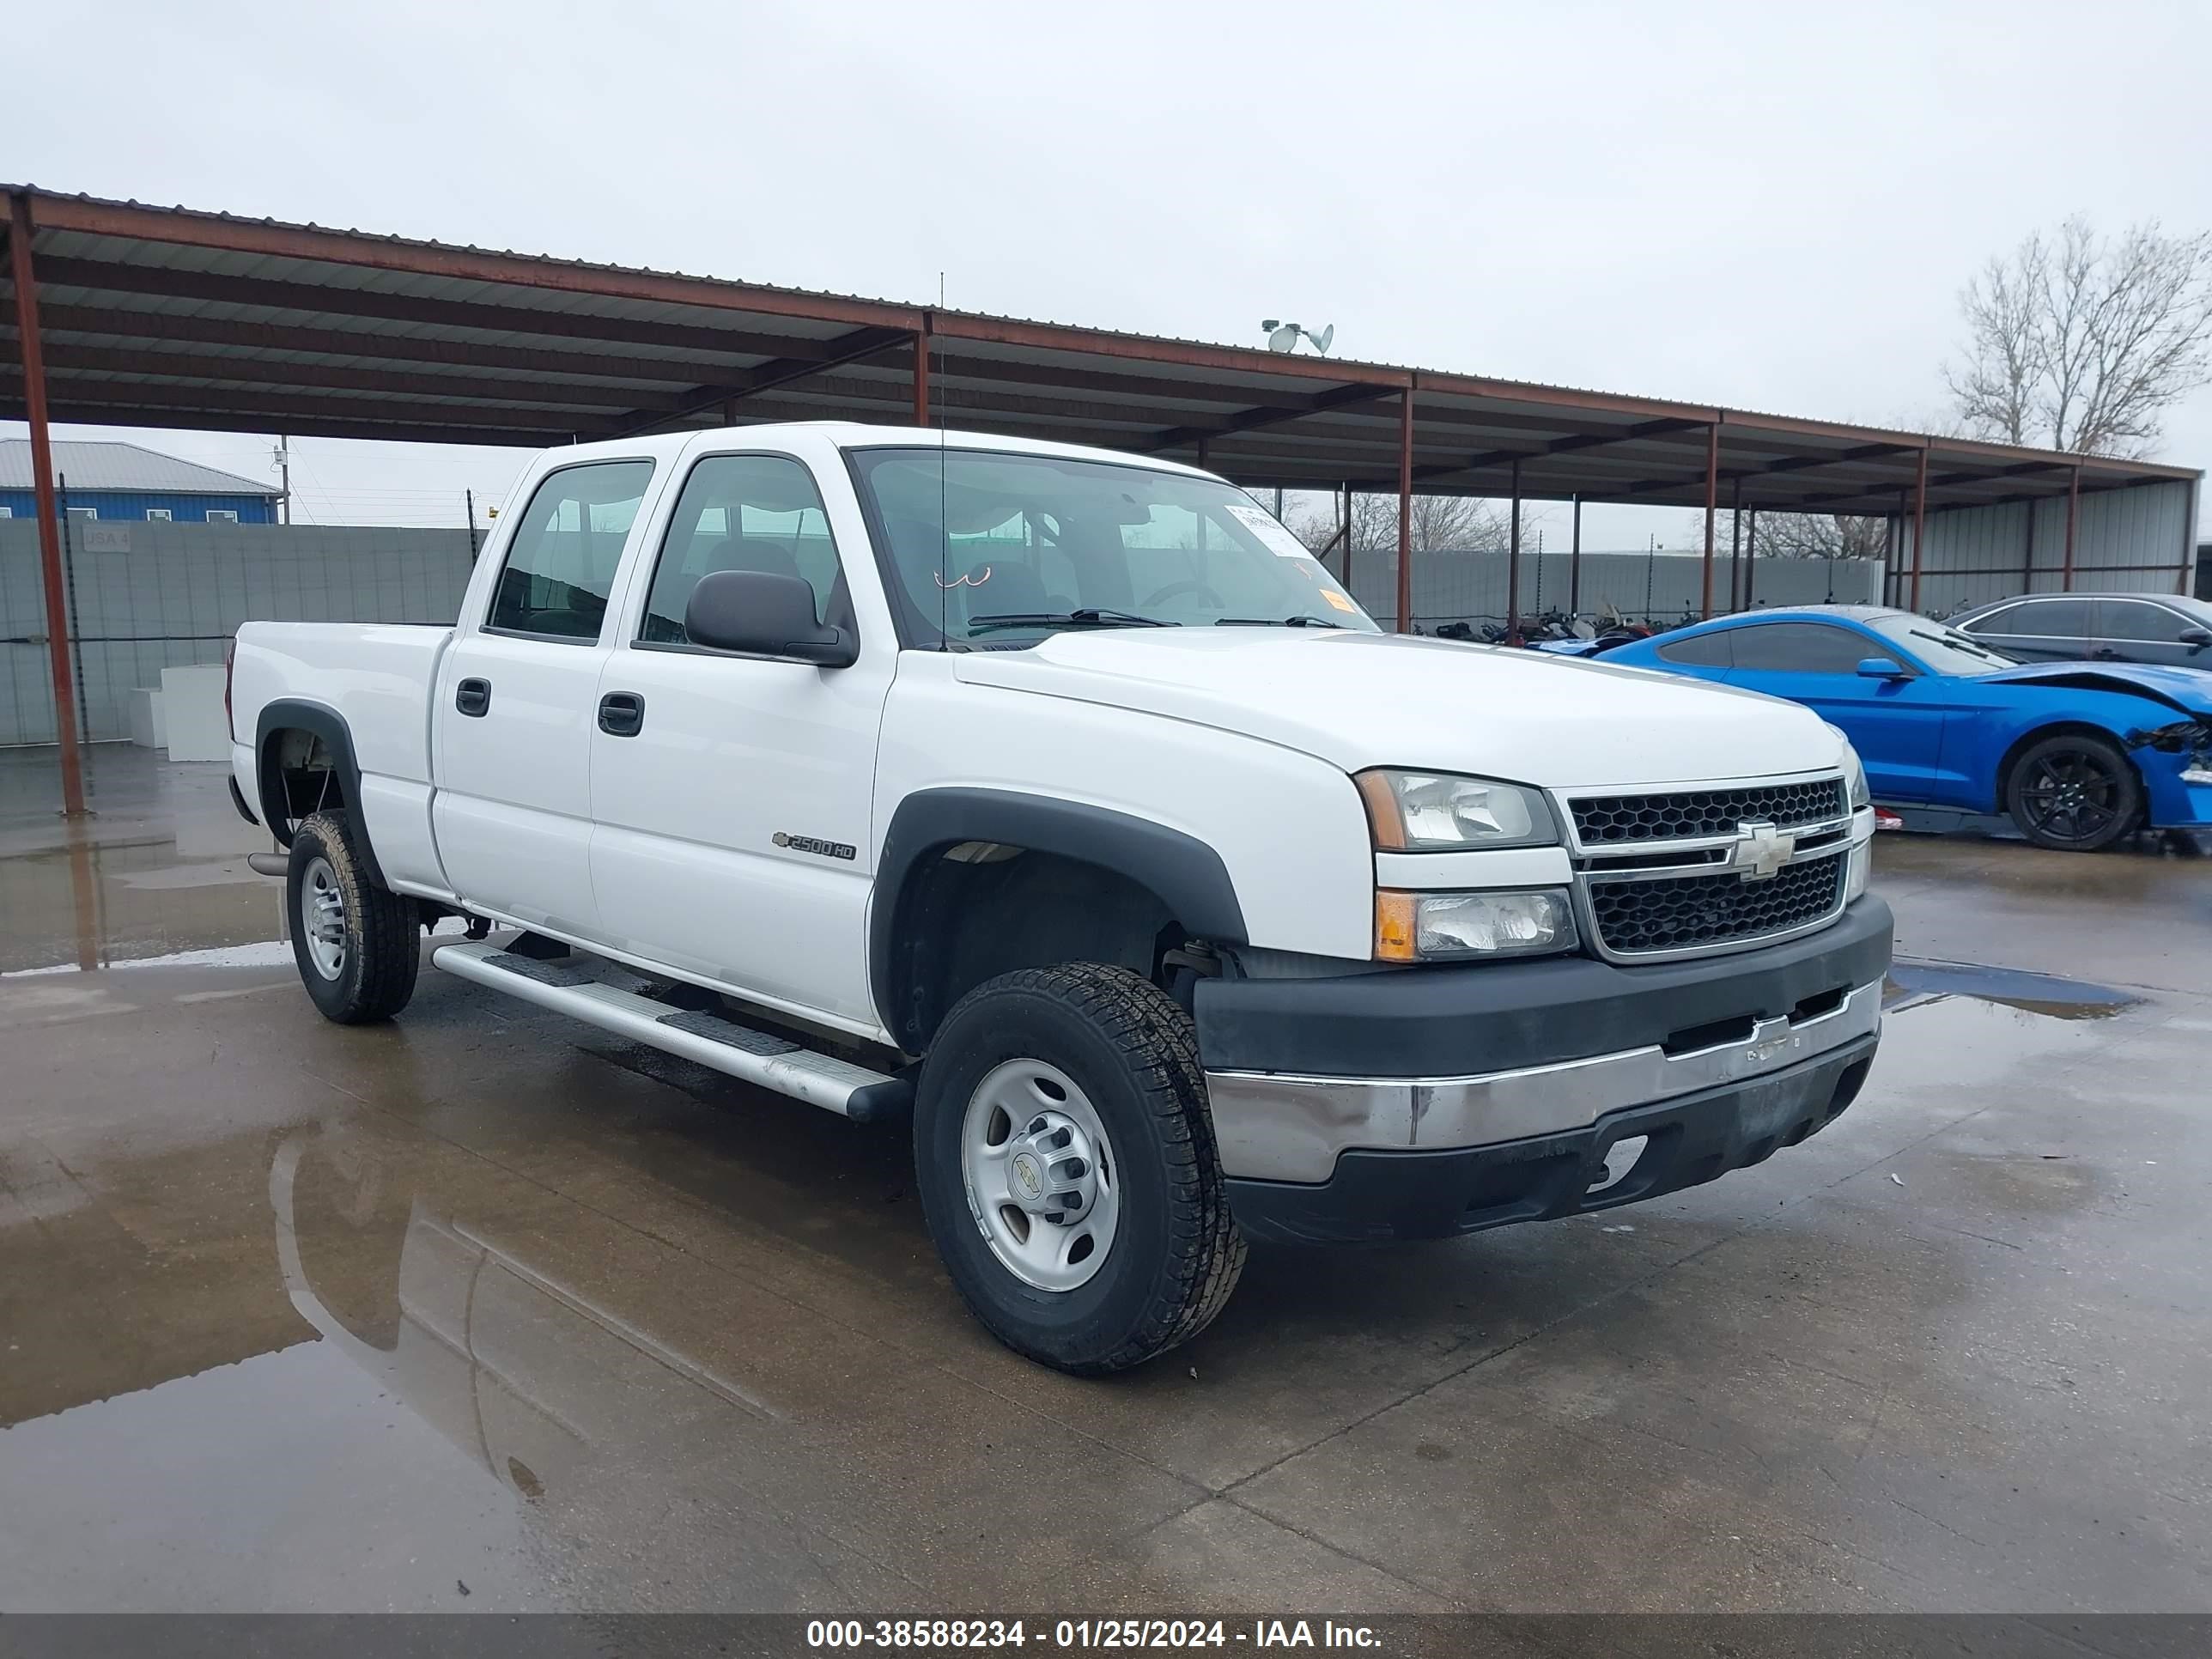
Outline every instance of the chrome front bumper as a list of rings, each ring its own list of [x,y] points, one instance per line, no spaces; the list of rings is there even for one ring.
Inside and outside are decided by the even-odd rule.
[[[1329,1180],[1340,1153],[1352,1149],[1440,1151],[1476,1147],[1588,1127],[1604,1115],[1788,1069],[1878,1032],[1883,987],[1879,980],[1850,990],[1838,1005],[1811,1017],[1763,1018],[1727,1041],[1673,1054],[1657,1044],[1556,1063],[1468,1076],[1415,1079],[1319,1076],[1244,1070],[1207,1071],[1211,1107],[1223,1169],[1231,1178],[1315,1183]]]

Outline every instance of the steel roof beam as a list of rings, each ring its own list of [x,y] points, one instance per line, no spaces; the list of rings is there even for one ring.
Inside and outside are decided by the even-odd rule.
[[[48,343],[46,362],[55,369],[150,377],[156,380],[205,380],[302,390],[330,389],[386,392],[405,398],[444,394],[476,400],[542,405],[598,405],[629,410],[659,404],[673,410],[675,396],[601,384],[492,379],[479,375],[421,374],[344,365]]]
[[[830,344],[828,355],[787,357],[772,361],[719,383],[695,386],[675,400],[673,408],[656,414],[649,404],[609,424],[605,436],[626,437],[781,386],[893,349],[908,347],[914,337],[910,331],[868,326],[851,331]]]
[[[265,277],[104,263],[72,258],[41,257],[41,286],[262,307],[327,317],[356,318],[690,349],[798,357],[828,349],[832,342],[699,322],[665,322],[611,314],[404,295],[381,289],[333,287]]]
[[[1291,422],[1358,404],[1377,401],[1392,394],[1393,388],[1368,382],[1337,386],[1327,392],[1297,399],[1281,399],[1216,421],[1186,424],[1158,432],[1140,442],[1139,449],[1150,453]]]
[[[1607,432],[1582,433],[1551,441],[1533,450],[1504,449],[1486,451],[1462,463],[1416,469],[1415,478],[1444,477],[1554,455],[1577,453],[1618,443],[1662,439],[1672,434],[1693,430],[1701,431],[1711,423],[1690,418],[1668,418],[1640,422]]]

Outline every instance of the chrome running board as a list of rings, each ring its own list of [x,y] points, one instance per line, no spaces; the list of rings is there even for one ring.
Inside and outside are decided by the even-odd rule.
[[[866,1122],[900,1114],[911,1105],[911,1085],[904,1079],[875,1072],[707,1012],[680,1010],[595,979],[587,956],[547,961],[513,954],[497,944],[459,942],[437,947],[431,961],[442,970],[686,1059],[747,1083]]]

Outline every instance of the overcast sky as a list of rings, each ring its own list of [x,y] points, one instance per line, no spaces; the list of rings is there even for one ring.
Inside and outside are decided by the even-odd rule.
[[[1337,326],[1337,355],[1828,418],[1927,427],[1942,412],[1939,365],[1957,336],[1956,289],[1986,257],[2080,210],[2109,229],[2154,216],[2177,231],[2212,227],[2212,7],[1650,5],[1036,4],[413,4],[328,9],[166,3],[27,7],[9,23],[9,84],[0,103],[0,176],[45,187],[918,301],[992,312],[1252,344],[1263,315]],[[515,452],[299,441],[293,480],[307,517],[408,523],[457,513],[462,489],[498,500],[520,465]],[[267,440],[170,433],[134,436],[191,459],[267,477]],[[1683,514],[1616,509],[1591,515],[1585,544],[1627,545],[1681,530]],[[2212,465],[2212,392],[2171,416],[2161,459]]]

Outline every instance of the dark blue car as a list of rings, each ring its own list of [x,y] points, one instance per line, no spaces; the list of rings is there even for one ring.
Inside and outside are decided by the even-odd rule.
[[[2189,668],[2103,661],[2022,663],[1954,629],[1909,612],[1869,606],[1814,606],[1724,617],[1607,651],[1601,661],[1688,675],[1805,703],[1844,732],[1861,755],[1876,801],[2009,814],[2029,841],[2054,849],[2098,850],[2134,830],[2212,826],[2212,673]]]

